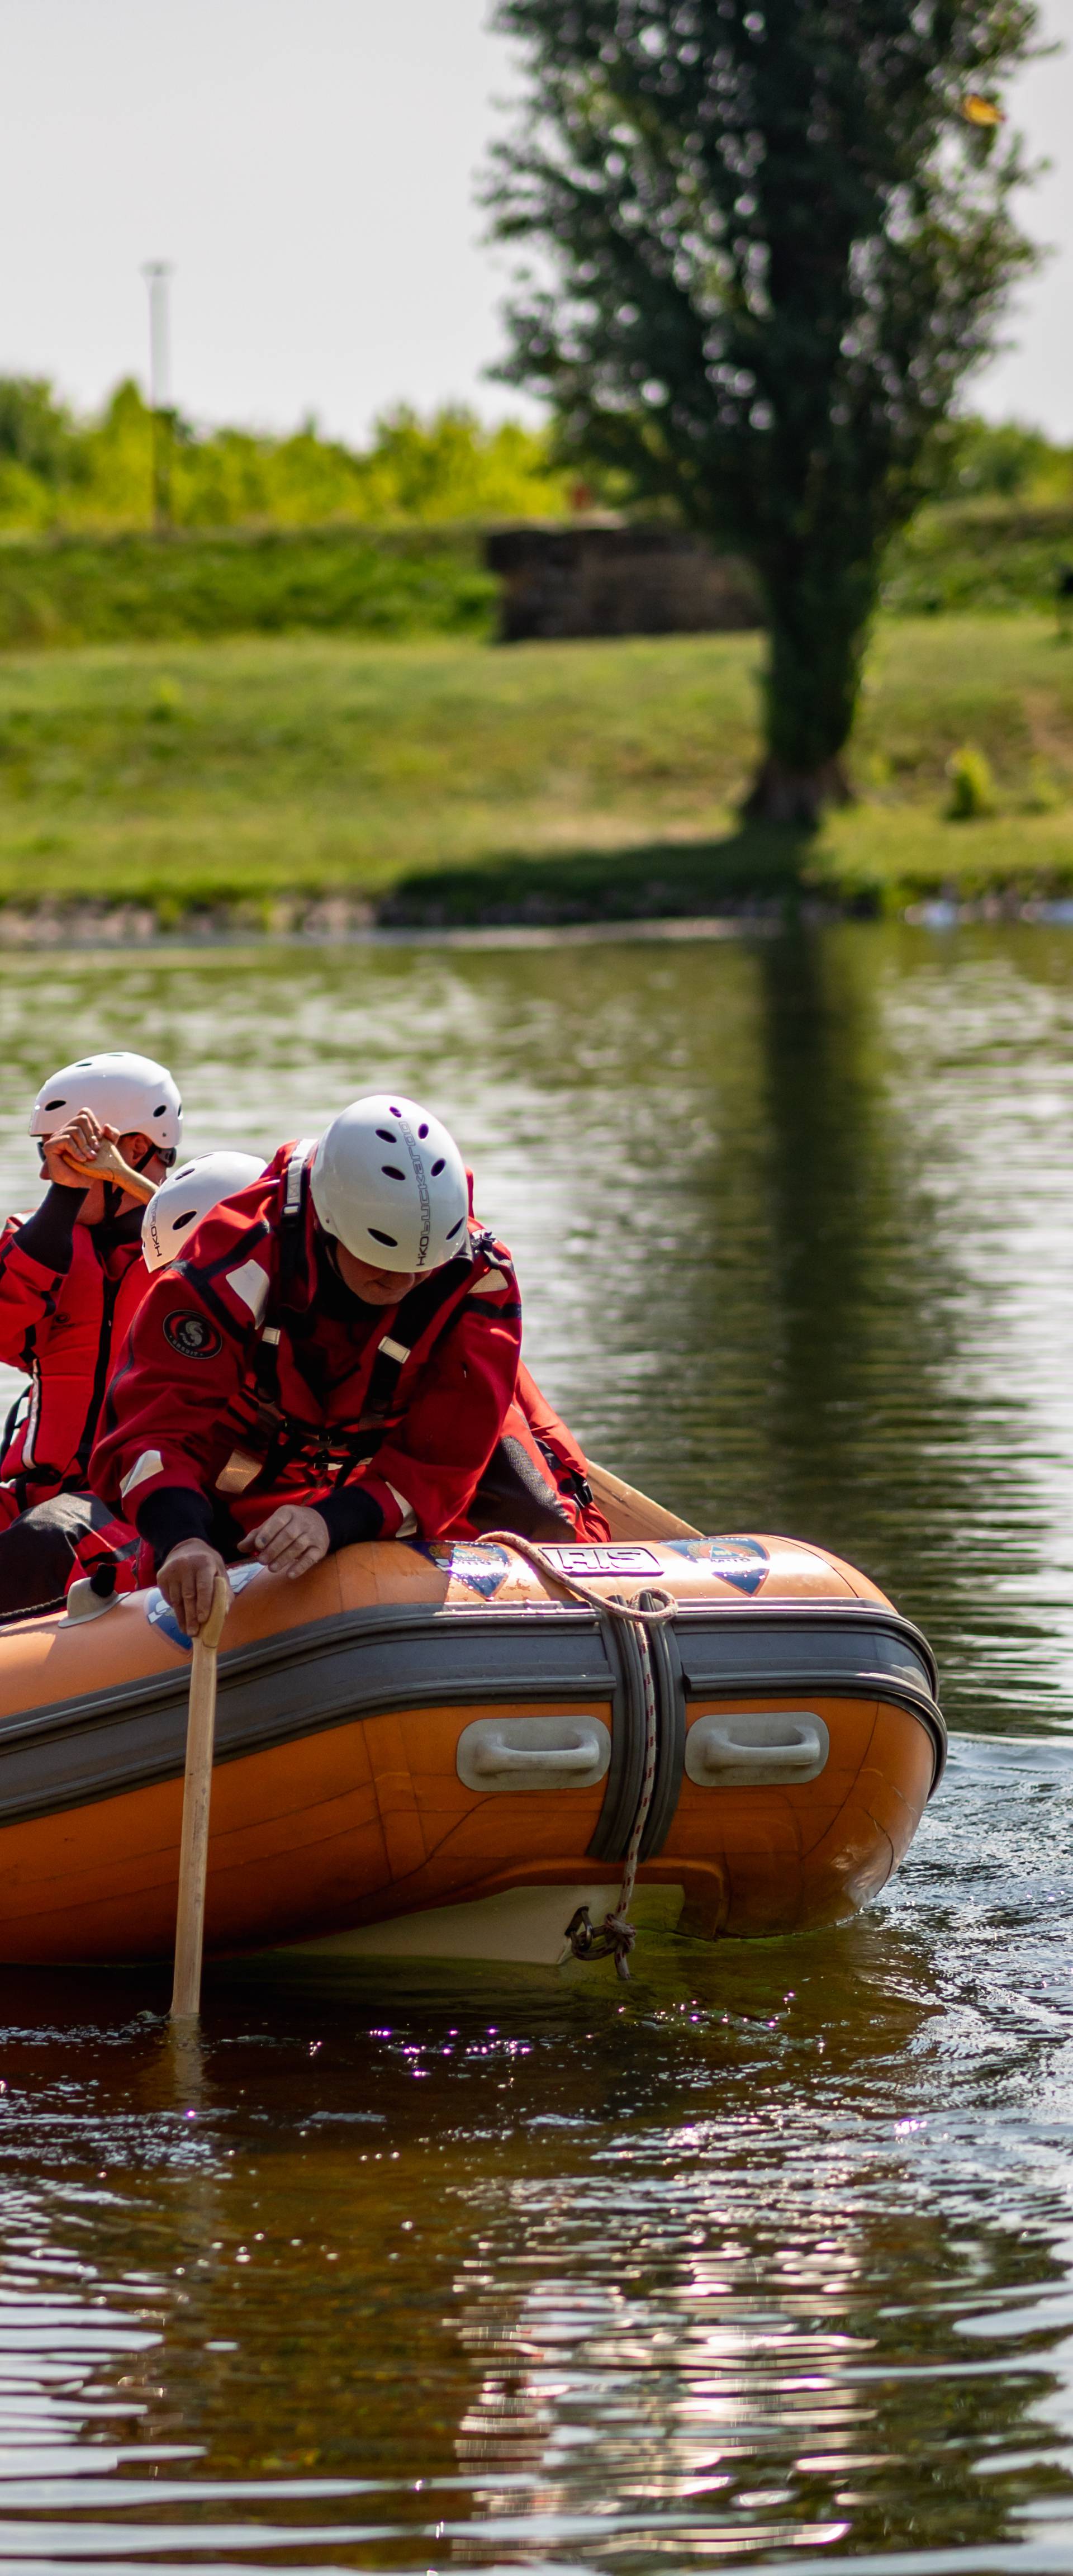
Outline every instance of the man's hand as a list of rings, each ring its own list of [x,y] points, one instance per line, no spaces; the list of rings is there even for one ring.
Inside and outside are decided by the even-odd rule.
[[[326,1556],[329,1546],[329,1530],[321,1514],[315,1508],[289,1504],[280,1507],[241,1542],[240,1554],[252,1554],[272,1572],[294,1578],[307,1573]]]
[[[86,1188],[85,1179],[71,1167],[75,1164],[92,1164],[102,1141],[118,1142],[117,1131],[101,1123],[90,1109],[82,1109],[44,1142],[44,1167],[50,1181],[64,1187]]]
[[[158,1585],[180,1625],[191,1638],[197,1635],[207,1619],[212,1602],[216,1576],[227,1573],[222,1557],[207,1541],[191,1537],[174,1546],[157,1573]]]

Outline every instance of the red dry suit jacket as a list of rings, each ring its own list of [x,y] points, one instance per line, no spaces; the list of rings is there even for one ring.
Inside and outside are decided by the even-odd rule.
[[[0,1236],[0,1359],[30,1377],[30,1407],[0,1459],[0,1519],[11,1517],[65,1488],[75,1490],[86,1485],[89,1458],[105,1387],[149,1280],[141,1254],[141,1209],[91,1227],[76,1223],[85,1191],[53,1184],[35,1212],[10,1217]]]
[[[581,1538],[607,1540],[610,1526],[592,1495],[587,1461],[577,1441],[541,1391],[523,1361],[519,1363],[513,1401],[503,1427],[503,1433],[472,1503],[474,1528],[483,1533],[499,1526],[541,1541]],[[476,1227],[473,1172],[467,1170],[470,1219]]]
[[[308,1192],[311,1148],[284,1146],[260,1179],[230,1198],[200,1225],[183,1258],[151,1279],[109,1389],[90,1469],[93,1489],[134,1522],[159,1558],[182,1537],[221,1532],[221,1495],[241,1530],[255,1528],[284,1500],[312,1503],[328,1522],[332,1548],[370,1537],[469,1535],[467,1507],[506,1418],[518,1371],[521,1307],[508,1253],[487,1233],[471,1230],[467,1251],[416,1285],[397,1305],[373,1309],[346,1291]],[[232,1453],[247,1445],[261,1461],[251,1481],[236,1492]]]

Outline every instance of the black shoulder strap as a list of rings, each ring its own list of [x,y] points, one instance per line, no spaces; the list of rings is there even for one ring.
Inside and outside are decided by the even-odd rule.
[[[390,1411],[404,1366],[443,1306],[451,1304],[471,1271],[474,1253],[493,1261],[507,1257],[488,1230],[471,1237],[468,1249],[418,1282],[400,1304],[391,1330],[379,1343],[366,1395],[366,1411],[381,1418]],[[256,1373],[259,1400],[270,1404],[279,1402],[278,1355],[281,1315],[286,1312],[289,1330],[300,1339],[316,1328],[313,1308],[294,1309],[290,1302],[305,1244],[305,1218],[309,1179],[310,1139],[296,1144],[286,1166],[280,1224],[280,1256],[276,1294],[270,1305],[259,1339]]]
[[[255,1377],[258,1400],[269,1406],[279,1402],[278,1353],[281,1327],[279,1317],[286,1310],[295,1322],[291,1302],[303,1255],[310,1152],[313,1140],[306,1138],[296,1142],[286,1163],[279,1221],[279,1261],[274,1295],[270,1295],[257,1345]]]
[[[306,1205],[309,1183],[309,1157],[313,1140],[301,1138],[291,1151],[285,1170],[280,1220],[280,1257],[278,1279],[279,1304],[289,1308],[304,1246]]]
[[[417,1283],[400,1304],[390,1334],[381,1338],[369,1383],[366,1400],[368,1410],[378,1415],[387,1412],[395,1395],[403,1368],[443,1305],[454,1299],[472,1267],[469,1254],[455,1258]]]

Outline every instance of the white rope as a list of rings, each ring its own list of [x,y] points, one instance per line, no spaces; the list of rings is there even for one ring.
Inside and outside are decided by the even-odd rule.
[[[640,1850],[654,1794],[658,1751],[656,1691],[647,1629],[673,1619],[680,1604],[666,1588],[647,1586],[631,1599],[601,1594],[554,1564],[539,1545],[510,1531],[495,1530],[482,1533],[479,1544],[506,1547],[520,1555],[543,1578],[583,1605],[624,1620],[634,1627],[642,1671],[645,1741],[641,1791],[623,1863],[623,1873],[617,1901],[599,1926],[591,1923],[586,1906],[579,1908],[567,1930],[575,1956],[591,1958],[613,1954],[618,1976],[629,1978],[628,1957],[636,1941],[636,1928],[629,1919]]]

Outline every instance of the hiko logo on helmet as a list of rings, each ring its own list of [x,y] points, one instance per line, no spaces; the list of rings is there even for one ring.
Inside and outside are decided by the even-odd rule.
[[[431,1203],[424,1159],[410,1125],[400,1111],[396,1113],[418,1189],[421,1228],[418,1246],[416,1269],[423,1269],[427,1255],[431,1236]]]
[[[373,1094],[349,1104],[328,1126],[316,1147],[310,1179],[310,1193],[317,1222],[355,1257],[421,1278],[450,1259],[460,1243],[466,1248],[467,1192],[465,1169],[456,1144],[437,1118],[400,1094]]]

